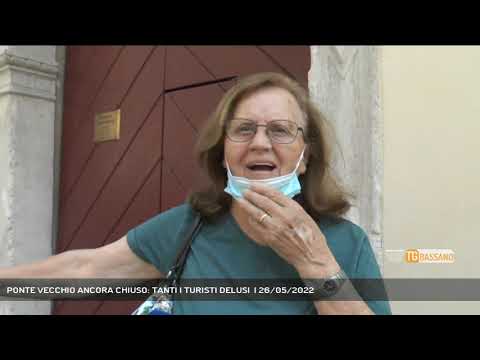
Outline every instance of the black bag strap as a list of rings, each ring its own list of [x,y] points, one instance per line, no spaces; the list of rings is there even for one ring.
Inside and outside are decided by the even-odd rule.
[[[167,275],[167,280],[170,286],[176,286],[178,283],[182,274],[190,248],[194,238],[199,231],[203,223],[202,219],[200,214],[196,213],[194,219],[188,231],[183,244],[176,256],[175,261],[173,265],[170,269]]]

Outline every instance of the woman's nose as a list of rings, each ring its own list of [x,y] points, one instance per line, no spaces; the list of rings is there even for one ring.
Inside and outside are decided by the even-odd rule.
[[[265,127],[257,127],[257,130],[254,136],[250,142],[250,147],[255,148],[271,148],[272,146],[271,140],[267,134],[266,129]]]

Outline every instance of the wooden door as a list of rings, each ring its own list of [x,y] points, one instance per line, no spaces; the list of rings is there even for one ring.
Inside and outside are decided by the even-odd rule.
[[[59,232],[56,253],[74,249],[95,248],[119,239],[130,229],[159,213],[184,202],[188,190],[205,182],[192,156],[193,146],[199,129],[226,90],[234,84],[236,77],[261,71],[274,71],[287,73],[306,85],[310,61],[309,46],[83,46],[70,46],[67,50],[63,124],[59,223]],[[54,314],[128,314],[140,302],[112,301],[55,301]],[[119,140],[100,143],[93,142],[94,114],[121,109],[121,134]]]

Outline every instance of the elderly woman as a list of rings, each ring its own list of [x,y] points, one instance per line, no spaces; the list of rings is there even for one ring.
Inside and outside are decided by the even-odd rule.
[[[225,94],[199,136],[197,148],[198,159],[211,180],[210,188],[190,195],[187,203],[160,214],[128,232],[126,236],[113,243],[97,249],[69,251],[35,264],[0,270],[0,277],[42,276],[75,277],[158,278],[166,275],[182,245],[186,234],[196,216],[201,216],[203,225],[191,242],[181,278],[250,279],[322,279],[323,296],[314,300],[277,301],[268,299],[177,301],[174,308],[175,314],[390,314],[388,301],[364,301],[357,293],[349,278],[382,278],[366,233],[360,227],[340,217],[348,211],[350,204],[331,173],[326,122],[310,100],[304,88],[284,74],[262,73],[243,78]]]

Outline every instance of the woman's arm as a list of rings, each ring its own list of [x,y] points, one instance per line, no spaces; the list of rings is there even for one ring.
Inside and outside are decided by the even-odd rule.
[[[30,264],[20,265],[8,268],[0,268],[0,279],[12,278],[21,279],[47,278],[54,279],[82,279],[97,278],[154,279],[164,277],[153,265],[146,262],[133,253],[128,244],[126,236],[120,239],[107,245],[94,249],[84,249],[67,251]]]

